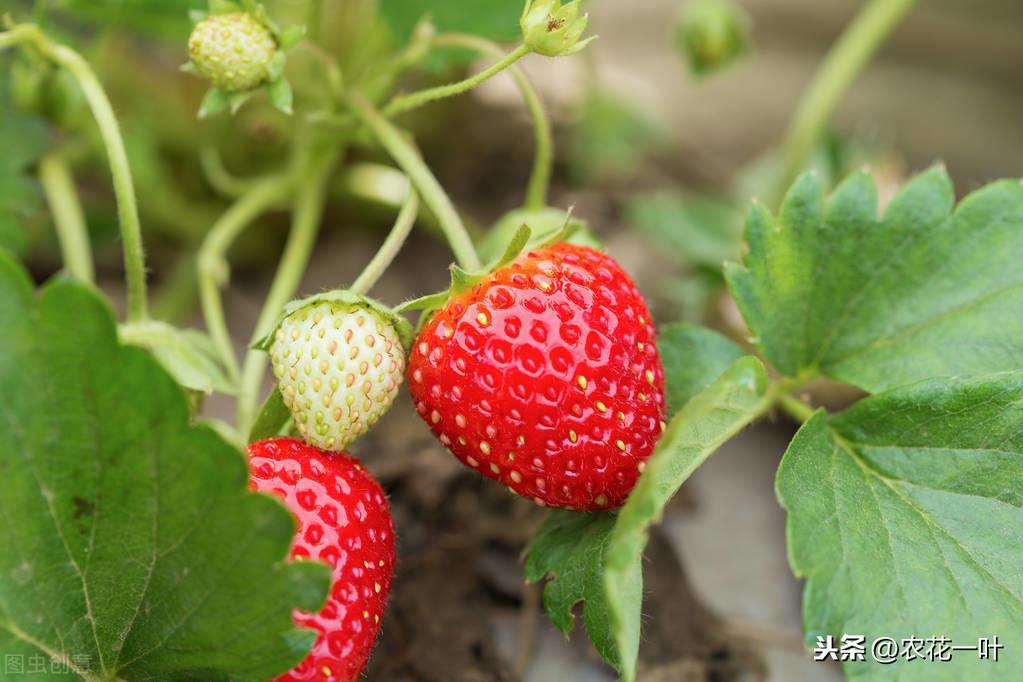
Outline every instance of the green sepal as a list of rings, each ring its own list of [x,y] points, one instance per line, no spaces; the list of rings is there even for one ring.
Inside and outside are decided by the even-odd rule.
[[[281,50],[286,51],[291,49],[298,45],[308,32],[304,25],[292,25],[282,31],[278,39]]]
[[[179,69],[182,73],[186,73],[197,77],[201,77],[201,76],[193,63],[190,61],[181,65]]]
[[[293,93],[290,84],[286,78],[282,77],[272,81],[267,86],[267,92],[270,100],[274,107],[283,112],[289,115],[293,113]]]
[[[302,308],[323,303],[359,306],[381,317],[394,328],[404,349],[408,351],[413,339],[413,330],[411,324],[397,311],[374,299],[343,289],[335,289],[290,302],[285,306],[282,314],[267,335],[254,343],[251,348],[258,350],[269,351],[277,331],[286,318]]]
[[[251,90],[232,93],[228,96],[230,111],[232,115],[236,114],[245,103],[251,98],[255,91]]]
[[[252,443],[274,437],[285,433],[292,418],[292,414],[284,402],[279,390],[275,388],[264,402],[248,435],[248,442]]]
[[[434,312],[445,305],[451,298],[469,289],[489,275],[511,263],[529,249],[540,248],[570,239],[582,226],[581,222],[572,220],[570,208],[565,214],[565,219],[561,228],[543,235],[536,239],[532,239],[533,231],[528,225],[521,223],[495,260],[478,271],[467,271],[455,264],[450,265],[451,283],[446,290],[407,301],[396,307],[395,311],[401,313],[415,310],[422,311],[415,329],[417,333]]]
[[[198,111],[198,118],[204,119],[227,110],[231,105],[230,95],[219,88],[213,87],[205,95]]]
[[[267,67],[267,72],[270,82],[276,81],[282,78],[287,60],[286,54],[279,49],[274,55]]]
[[[193,25],[197,25],[206,19],[210,16],[210,12],[203,10],[193,9],[188,12],[189,19]]]

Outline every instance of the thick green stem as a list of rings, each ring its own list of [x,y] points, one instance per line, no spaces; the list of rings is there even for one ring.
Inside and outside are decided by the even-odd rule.
[[[288,176],[277,176],[264,179],[251,186],[223,215],[212,227],[199,250],[198,256],[200,300],[207,329],[227,370],[234,380],[239,377],[240,372],[225,318],[220,292],[220,288],[227,282],[230,267],[226,261],[226,252],[244,229],[254,220],[274,205],[285,199],[292,185]]]
[[[84,213],[73,180],[66,163],[59,153],[52,153],[43,157],[38,163],[38,176],[52,214],[65,268],[75,277],[87,282],[94,282],[94,272],[91,248]]]
[[[348,289],[360,295],[366,294],[379,279],[389,266],[401,249],[413,227],[418,213],[418,198],[415,192],[410,192],[408,198],[402,207],[390,232],[377,253]]]
[[[127,318],[130,323],[147,319],[146,281],[143,245],[136,197],[126,151],[112,107],[99,81],[89,65],[79,54],[67,47],[54,44],[34,25],[24,24],[0,36],[0,48],[20,43],[30,43],[55,63],[68,71],[76,80],[93,114],[107,152],[117,202],[125,265],[127,289]]]
[[[533,210],[541,209],[546,206],[553,161],[551,125],[538,94],[528,78],[518,66],[510,66],[509,72],[520,91],[530,116],[535,136],[535,148],[533,165],[524,203],[525,208]],[[468,34],[445,34],[438,37],[433,44],[440,46],[448,45],[464,47],[499,57],[503,54],[501,48],[491,41]]]
[[[776,404],[787,413],[798,421],[804,423],[810,419],[816,410],[813,407],[795,397],[788,392],[784,391],[780,391],[776,398]]]
[[[332,150],[305,174],[299,174],[304,179],[295,198],[295,207],[290,235],[269,292],[256,324],[251,341],[254,343],[269,333],[287,302],[293,298],[309,260],[321,222],[325,205],[327,182],[337,157],[337,152]],[[240,433],[246,434],[252,426],[258,407],[266,360],[266,353],[251,348],[246,355],[242,369],[237,409],[237,427]]]
[[[352,93],[350,100],[353,110],[371,130],[379,142],[408,176],[424,202],[434,213],[461,267],[471,271],[481,268],[480,260],[461,219],[448,196],[444,191],[411,142],[364,97],[357,93]]]
[[[841,98],[884,40],[899,22],[912,8],[918,0],[870,0],[832,47],[802,99],[790,125],[783,150],[781,171],[772,198],[774,206],[778,205],[790,185],[802,170]]]
[[[525,44],[521,44],[489,67],[480,72],[461,81],[426,89],[406,95],[396,97],[382,109],[384,115],[389,117],[418,107],[429,102],[463,93],[477,86],[510,66],[530,52],[529,48]]]

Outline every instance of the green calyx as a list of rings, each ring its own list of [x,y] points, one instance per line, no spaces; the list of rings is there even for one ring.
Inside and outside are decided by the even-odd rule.
[[[593,36],[580,41],[588,22],[588,15],[579,15],[581,0],[574,0],[563,5],[560,0],[527,0],[520,21],[524,44],[533,52],[551,57],[565,56],[577,53],[597,37]]]
[[[234,114],[254,94],[264,87],[273,105],[288,114],[292,112],[293,93],[285,75],[286,53],[304,37],[305,27],[294,26],[282,31],[270,18],[262,5],[252,0],[244,0],[241,4],[228,0],[211,0],[209,12],[196,12],[191,15],[195,25],[188,44],[190,59],[181,69],[205,79],[212,84],[200,107],[199,117],[204,118],[229,109]]]
[[[540,248],[563,241],[575,241],[576,235],[585,230],[584,224],[571,218],[571,211],[563,212],[564,218],[561,228],[553,231],[539,232],[539,237],[534,238],[532,229],[525,223],[520,224],[498,255],[486,266],[479,271],[469,272],[455,264],[450,265],[451,283],[446,290],[408,301],[396,307],[395,311],[399,313],[415,310],[423,311],[416,326],[416,333],[436,310],[442,307],[453,297],[469,289],[489,275],[514,261],[525,251]]]
[[[336,305],[362,308],[381,319],[395,330],[405,351],[410,347],[413,339],[413,330],[411,324],[400,313],[400,309],[393,309],[374,299],[343,289],[338,289],[320,293],[288,303],[285,307],[282,315],[266,336],[251,346],[258,350],[269,351],[276,336],[277,331],[288,317],[304,308],[325,303]]]

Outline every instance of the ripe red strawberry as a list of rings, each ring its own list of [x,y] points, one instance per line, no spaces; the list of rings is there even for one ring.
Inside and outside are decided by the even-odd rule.
[[[368,659],[378,632],[391,585],[395,556],[393,525],[385,496],[379,485],[355,459],[343,452],[326,453],[293,438],[277,438],[250,444],[250,488],[278,495],[297,518],[298,529],[292,545],[291,557],[319,559],[333,567],[331,590],[326,603],[319,613],[295,612],[295,623],[318,630],[319,635],[310,654],[292,670],[275,679],[281,681],[350,682],[357,679]]]
[[[629,277],[613,259],[591,248],[562,242],[526,253],[457,294],[427,321],[412,347],[409,362],[409,384],[417,410],[445,446],[464,463],[537,503],[586,511],[614,508],[624,503],[664,427],[665,409],[663,371],[655,344],[655,332],[646,304]]]

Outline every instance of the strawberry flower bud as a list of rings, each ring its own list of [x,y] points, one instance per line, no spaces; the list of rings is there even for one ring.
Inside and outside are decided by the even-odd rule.
[[[579,16],[580,0],[575,0],[564,5],[558,0],[535,0],[527,4],[520,20],[524,43],[533,52],[551,57],[571,55],[582,50],[594,37],[579,41],[587,25],[588,15]]]
[[[228,93],[233,93],[251,90],[271,79],[271,67],[278,50],[278,44],[271,29],[246,12],[210,15],[195,26],[188,43],[191,62],[198,74],[210,81],[216,87]]]
[[[748,50],[749,40],[749,19],[742,9],[729,0],[699,0],[688,6],[679,21],[676,40],[678,48],[686,59],[693,74],[698,76],[728,67]]]

